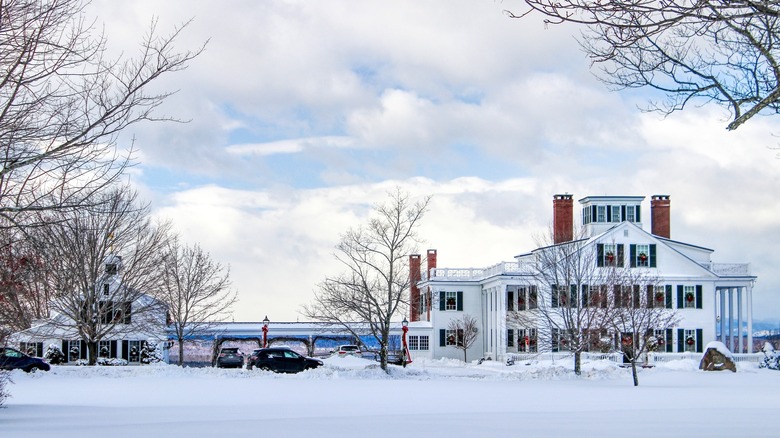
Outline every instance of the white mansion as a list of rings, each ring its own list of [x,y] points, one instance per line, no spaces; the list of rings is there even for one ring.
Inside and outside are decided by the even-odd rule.
[[[751,275],[748,263],[714,263],[711,258],[714,250],[670,239],[670,197],[663,194],[651,197],[649,216],[642,206],[643,196],[591,196],[580,199],[583,237],[577,239],[582,247],[592,251],[596,270],[615,264],[652,273],[657,280],[656,293],[662,305],[675,311],[680,319],[678,327],[657,332],[665,352],[700,352],[709,341],[722,341],[734,353],[752,353],[752,287],[756,277]],[[555,300],[527,269],[541,251],[574,241],[574,212],[572,194],[553,196],[553,245],[516,256],[514,262],[502,262],[486,268],[441,268],[436,265],[437,250],[427,250],[427,269],[421,270],[421,255],[410,255],[410,274],[412,279],[409,333],[409,345],[412,357],[463,358],[463,351],[453,347],[455,335],[448,331],[450,322],[467,314],[477,320],[479,336],[468,350],[468,360],[488,356],[504,361],[509,353],[557,351],[560,345],[538,345],[537,334],[542,327],[520,326],[509,315],[516,312],[536,312],[539,300]],[[651,218],[650,233],[642,227],[645,215]]]

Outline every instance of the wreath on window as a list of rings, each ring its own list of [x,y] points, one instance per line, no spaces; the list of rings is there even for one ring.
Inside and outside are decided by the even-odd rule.
[[[693,346],[695,343],[695,341],[693,337],[688,337],[686,340],[686,344],[689,346]]]
[[[655,296],[655,300],[660,303],[664,301],[665,295],[663,292],[656,292]]]
[[[655,339],[657,339],[657,343],[659,346],[663,346],[665,343],[664,337],[660,336],[659,336]]]
[[[690,303],[694,301],[695,298],[693,293],[691,292],[687,292],[685,295],[685,300]]]
[[[623,336],[622,335],[621,340],[622,345],[627,346],[628,346],[632,345],[633,341],[632,337],[630,336]]]
[[[611,263],[613,262],[615,257],[613,252],[611,251],[610,251],[606,253],[606,258],[607,262]]]
[[[456,299],[454,298],[447,298],[446,301],[446,305],[449,307],[454,307],[456,304]]]
[[[647,259],[647,255],[643,252],[641,253],[640,253],[638,257],[641,262],[645,262]]]

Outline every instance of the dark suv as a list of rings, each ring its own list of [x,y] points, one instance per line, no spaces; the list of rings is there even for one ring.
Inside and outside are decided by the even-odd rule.
[[[254,351],[247,363],[247,369],[258,368],[258,369],[283,373],[294,373],[323,366],[323,362],[317,359],[309,358],[301,355],[287,348],[265,348]]]
[[[8,347],[2,347],[0,350],[0,369],[10,370],[17,369],[21,369],[27,372],[34,372],[38,370],[49,371],[50,369],[50,365],[41,359],[39,358],[29,356],[16,349]]]
[[[244,356],[238,348],[222,348],[216,360],[216,364],[215,364],[217,368],[242,368],[244,364]]]

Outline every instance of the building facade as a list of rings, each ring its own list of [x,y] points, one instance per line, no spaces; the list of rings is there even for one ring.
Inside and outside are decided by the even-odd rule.
[[[415,351],[410,344],[412,356],[464,358],[452,323],[467,314],[477,320],[480,334],[468,350],[470,358],[490,357],[502,361],[512,353],[527,353],[565,350],[565,339],[537,317],[542,308],[558,307],[564,297],[585,306],[589,295],[605,289],[598,278],[606,278],[608,270],[618,267],[654,280],[652,286],[633,286],[629,293],[637,303],[630,304],[631,298],[624,298],[623,306],[638,305],[643,293],[642,305],[665,307],[680,318],[675,326],[656,331],[660,352],[700,352],[709,341],[721,341],[736,353],[753,353],[752,326],[752,296],[755,279],[746,263],[714,263],[712,249],[671,239],[670,196],[656,195],[651,197],[649,214],[642,209],[643,196],[591,196],[579,199],[581,230],[575,236],[573,195],[553,196],[553,222],[551,244],[486,268],[438,268],[436,250],[428,250],[426,268],[422,271],[422,256],[410,255],[410,274],[412,279],[409,334],[416,337],[429,336],[429,349]],[[539,261],[548,252],[574,245],[592,269],[591,284],[565,285],[566,294],[560,296],[560,289],[540,280]],[[620,348],[620,333],[607,335],[616,351]],[[645,217],[651,218],[650,231],[645,230],[643,223]],[[610,295],[610,300],[619,299],[620,294]]]

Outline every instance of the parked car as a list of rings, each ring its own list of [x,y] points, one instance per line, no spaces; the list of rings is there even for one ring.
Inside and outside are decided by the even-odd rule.
[[[358,345],[342,345],[334,349],[333,356],[339,357],[354,356],[358,357],[362,357],[362,353]]]
[[[244,364],[244,356],[238,348],[222,348],[216,360],[216,368],[242,368]]]
[[[282,373],[296,373],[302,371],[319,367],[324,363],[320,360],[303,356],[294,351],[287,348],[266,348],[257,350],[256,358],[252,360],[251,357],[247,364],[247,369],[257,368],[261,370]]]
[[[50,365],[40,358],[30,356],[20,351],[10,347],[2,347],[0,350],[0,368],[6,370],[21,369],[25,371],[35,373],[37,370],[50,371]]]

